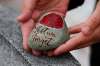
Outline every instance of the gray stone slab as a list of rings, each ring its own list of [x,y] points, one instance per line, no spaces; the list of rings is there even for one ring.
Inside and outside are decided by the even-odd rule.
[[[25,60],[22,56],[22,55],[19,54],[19,51],[18,53],[14,47],[13,49],[13,47],[1,34],[0,37],[0,66],[30,66],[30,64],[26,61]]]
[[[16,17],[19,13],[14,10],[11,8],[5,8],[0,6],[0,35],[1,33],[0,38],[0,60],[1,64],[0,62],[1,65],[0,66],[80,66],[80,65],[76,59],[69,53],[62,55],[63,56],[53,57],[42,56],[40,57],[32,56],[32,55],[24,51],[22,47],[22,36],[19,25],[18,24],[18,23],[15,18],[16,18]]]

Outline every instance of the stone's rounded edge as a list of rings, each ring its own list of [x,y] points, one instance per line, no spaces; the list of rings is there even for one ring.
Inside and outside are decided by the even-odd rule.
[[[55,13],[52,12],[48,13],[47,13],[43,15],[42,16],[39,21],[40,23],[46,25],[46,26],[58,29],[63,27],[64,25],[63,26],[64,21],[62,17],[59,13]]]
[[[52,14],[54,14],[59,17],[61,17],[61,19],[63,23],[62,24],[64,23],[64,16],[62,15],[65,15],[59,12],[54,11],[48,12],[50,11],[47,12],[42,14],[39,19],[38,22],[42,22],[41,21],[43,18]],[[64,27],[64,25],[61,26]],[[60,29],[59,27],[58,29]],[[49,26],[48,25],[48,27],[49,27]]]
[[[55,42],[55,44],[51,46],[43,48],[42,46],[41,48],[38,48],[38,46],[37,45],[33,45],[33,43],[31,39],[32,39],[32,33],[29,40],[29,44],[31,48],[37,49],[36,50],[43,50],[43,51],[50,50],[56,48],[61,45],[61,44],[63,42],[63,43],[69,39],[69,35],[64,33],[64,34],[61,35],[65,35],[63,36],[58,41],[63,41],[61,43],[60,42]],[[65,36],[68,36],[68,37],[65,37]],[[64,37],[65,37],[65,38]]]
[[[62,14],[53,12],[49,12],[45,14],[39,19],[39,22],[35,25],[41,24],[39,25],[45,26],[51,29],[52,29],[51,32],[52,32],[53,29],[55,33],[58,34],[57,36],[61,36],[59,37],[61,38],[57,37],[56,37],[58,41],[55,41],[54,43],[51,41],[50,45],[45,47],[41,46],[43,47],[39,47],[39,45],[40,44],[34,42],[32,41],[33,37],[32,39],[32,33],[33,33],[35,29],[33,29],[30,36],[29,35],[29,39],[28,43],[29,41],[29,45],[32,49],[39,50],[46,51],[54,49],[61,45],[61,44],[66,42],[69,38],[69,35],[67,31],[68,31],[68,28],[63,17],[61,16],[61,17],[63,21],[63,27],[59,29],[50,27],[45,25],[42,25],[40,22],[43,17],[49,15],[47,14],[52,14],[53,13],[59,15],[63,15]],[[56,32],[57,29],[59,31],[60,30],[60,35],[59,34],[59,32]],[[51,45],[52,42],[53,45]],[[38,45],[37,45],[35,44],[39,44]],[[37,40],[36,38],[35,40]],[[37,29],[37,26],[36,27]],[[44,36],[45,36],[45,35],[44,34]],[[65,36],[66,36],[66,37],[65,38]],[[50,37],[49,36],[49,38],[50,38]],[[41,38],[40,37],[40,39],[41,39]]]
[[[61,16],[62,20],[63,18],[63,14],[58,12],[52,11],[51,12],[43,13],[40,17],[38,21],[39,22],[40,22],[42,18],[48,15],[53,13],[58,15]]]
[[[32,37],[32,32],[35,30],[33,28],[33,31],[32,31],[30,36],[29,39],[29,46],[34,49],[36,50],[40,50],[45,51],[51,50],[58,47],[59,46],[63,43],[64,43],[69,39],[69,35],[68,32],[65,32],[69,30],[68,29],[64,30],[66,29],[63,29],[68,27],[65,27],[60,31],[63,32],[61,38],[56,42],[52,45],[48,47],[49,46],[45,47],[37,47],[40,45],[36,45],[34,42],[33,44]],[[58,42],[58,41],[62,41],[63,42]],[[50,26],[50,28],[51,28],[51,27]],[[54,29],[55,29],[55,28],[54,27]],[[68,37],[65,37],[66,36]],[[35,44],[35,45],[34,45],[34,44]]]

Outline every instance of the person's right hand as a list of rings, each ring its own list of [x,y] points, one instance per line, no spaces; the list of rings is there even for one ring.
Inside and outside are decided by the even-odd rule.
[[[23,48],[28,51],[32,51],[33,55],[34,55],[38,56],[42,54],[42,52],[38,51],[35,50],[30,48],[28,45],[28,40],[30,33],[34,27],[35,23],[41,15],[42,14],[48,12],[58,12],[62,14],[61,16],[64,17],[67,10],[67,8],[69,0],[24,0],[24,3],[21,15],[19,17],[18,15],[18,20],[20,23],[21,28],[23,37]]]

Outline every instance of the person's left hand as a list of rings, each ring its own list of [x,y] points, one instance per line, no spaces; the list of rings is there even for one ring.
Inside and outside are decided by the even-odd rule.
[[[48,12],[56,12],[62,14],[60,16],[64,17],[66,13],[68,6],[69,0],[23,0],[24,4],[23,5],[22,13],[17,17],[19,18],[17,18],[20,24],[21,29],[22,33],[23,41],[23,47],[25,50],[30,52],[34,55],[39,56],[43,54],[46,54],[42,51],[35,50],[30,48],[28,42],[29,36],[35,25],[39,18],[44,14]]]
[[[51,56],[55,56],[60,55],[66,52],[72,51],[73,50],[82,48],[92,45],[93,43],[100,42],[100,2],[99,2],[96,8],[96,9],[92,15],[83,23],[79,25],[77,25],[73,27],[69,28],[69,29],[70,34],[75,34],[75,36],[71,37],[72,38],[68,40],[70,41],[68,41],[59,47],[57,48],[53,51],[48,52],[48,55]]]

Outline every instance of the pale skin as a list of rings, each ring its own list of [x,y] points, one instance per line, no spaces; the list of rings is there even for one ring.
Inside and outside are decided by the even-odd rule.
[[[22,12],[20,16],[19,15],[17,19],[19,20],[22,32],[23,38],[23,48],[28,51],[32,52],[33,55],[40,56],[40,55],[45,54],[49,56],[55,56],[60,55],[67,52],[77,49],[86,47],[92,45],[93,43],[100,42],[100,0],[98,3],[95,10],[91,16],[83,23],[69,28],[69,33],[72,34],[76,34],[75,36],[71,37],[71,39],[66,42],[65,43],[54,50],[50,51],[45,53],[46,52],[39,51],[29,48],[28,43],[28,38],[30,34],[30,33],[34,27],[35,24],[38,19],[39,15],[40,17],[41,15],[42,14],[49,11],[51,12],[55,11],[53,12],[57,12],[62,13],[61,17],[62,15],[64,18],[66,11],[67,13],[68,3],[71,1],[69,0],[24,0]]]

